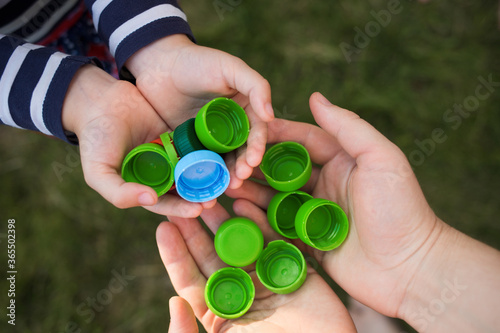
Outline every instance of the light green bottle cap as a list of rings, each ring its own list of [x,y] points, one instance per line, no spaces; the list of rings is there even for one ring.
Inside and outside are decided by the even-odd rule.
[[[218,153],[225,153],[236,149],[244,144],[248,138],[250,125],[248,118],[243,108],[231,99],[222,97],[214,99],[202,107],[199,111],[195,119],[195,130],[199,140],[208,149]]]
[[[256,265],[256,273],[261,282],[265,287],[274,292],[280,294],[286,294],[296,291],[305,281],[307,273],[307,268],[305,259],[302,253],[296,246],[281,240],[277,240],[269,243],[259,258]]]
[[[295,228],[300,239],[305,243],[313,247],[322,251],[328,251],[334,249],[343,243],[348,234],[349,224],[347,217],[345,213],[340,206],[333,202],[325,199],[314,198],[304,203],[298,210],[295,220]]]
[[[311,175],[312,169],[312,165],[310,157],[305,147],[298,143],[294,142],[281,142],[268,149],[264,155],[260,167],[269,185],[278,190],[284,192],[297,190],[306,184]]]
[[[172,164],[172,165],[174,169],[176,165],[180,159],[180,157],[177,152],[174,146],[173,139],[173,132],[166,132],[160,135],[160,141],[161,141],[166,152]]]
[[[157,192],[158,196],[165,194],[171,187],[174,181],[174,166],[165,150],[161,145],[153,143],[146,143],[135,148],[127,154],[122,164],[122,178],[128,182],[133,182],[146,185],[151,187]]]
[[[291,192],[279,192],[272,198],[268,206],[267,215],[270,226],[279,234],[287,238],[294,239],[299,238],[295,229],[295,217],[301,205],[307,201],[313,198],[310,194],[302,191],[293,191]]]
[[[252,221],[246,218],[240,217],[235,217],[227,220],[220,226],[215,235],[214,241],[215,249],[219,257],[227,264],[232,266],[241,267],[249,265],[256,261],[263,249],[264,241],[263,234],[257,225]]]
[[[212,274],[208,280],[205,289],[205,301],[208,307],[213,313],[222,318],[228,319],[232,319],[240,317],[245,314],[252,305],[255,295],[255,288],[251,278],[246,272],[239,268],[227,267],[219,270]]]

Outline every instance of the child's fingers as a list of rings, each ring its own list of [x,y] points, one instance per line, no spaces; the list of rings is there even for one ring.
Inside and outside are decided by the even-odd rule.
[[[266,148],[268,128],[266,123],[256,116],[254,112],[252,107],[250,105],[249,112],[247,112],[251,126],[249,136],[247,141],[245,159],[246,157],[246,162],[251,168],[256,167],[260,164]]]
[[[189,202],[174,194],[166,193],[168,194],[163,195],[158,198],[158,202],[154,205],[150,206],[142,206],[146,209],[157,214],[170,216],[174,216],[186,218],[194,218],[199,216],[203,210],[203,204],[199,203]]]
[[[181,297],[175,296],[169,299],[170,323],[168,333],[189,333],[198,332],[198,328],[195,315],[189,303]]]
[[[158,199],[156,192],[151,188],[147,186],[135,183],[126,183],[113,167],[100,163],[88,163],[82,162],[82,166],[87,184],[96,191],[108,201],[118,208],[126,208],[144,205],[152,205],[156,204]]]
[[[218,202],[213,208],[203,210],[200,217],[201,217],[203,221],[208,227],[214,235],[216,233],[219,227],[222,223],[230,218],[230,216],[226,209],[221,206]]]
[[[225,66],[226,69],[223,73],[225,79],[228,86],[240,92],[244,95],[247,96],[253,109],[261,120],[268,122],[274,119],[273,109],[271,103],[271,90],[269,82],[265,79],[256,71],[249,67],[243,60],[231,56],[231,59],[228,59],[231,66]]]

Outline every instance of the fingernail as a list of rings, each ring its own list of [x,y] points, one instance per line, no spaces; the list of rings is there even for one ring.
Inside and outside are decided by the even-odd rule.
[[[269,114],[271,118],[274,118],[274,111],[272,106],[271,103],[267,103],[265,106],[265,111]]]
[[[147,206],[151,206],[155,204],[155,199],[150,193],[146,192],[143,193],[138,196],[138,201],[140,205]]]
[[[318,91],[318,98],[319,102],[326,106],[329,106],[334,105],[320,93]]]

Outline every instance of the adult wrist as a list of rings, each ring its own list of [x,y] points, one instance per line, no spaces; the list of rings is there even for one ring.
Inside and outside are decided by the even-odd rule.
[[[463,256],[471,246],[470,241],[475,241],[440,220],[433,234],[428,240],[429,244],[423,248],[425,255],[411,281],[407,287],[405,296],[398,312],[398,317],[404,320],[419,331],[455,331],[453,321],[448,320],[450,315],[456,314],[453,304],[468,287],[466,279],[459,273],[460,267],[464,266]],[[460,323],[456,328],[460,331]]]

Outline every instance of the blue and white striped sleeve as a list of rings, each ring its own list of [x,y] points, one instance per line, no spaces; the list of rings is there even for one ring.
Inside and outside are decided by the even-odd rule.
[[[0,123],[14,127],[38,131],[48,135],[57,137],[65,141],[69,141],[64,132],[61,120],[62,105],[69,85],[76,71],[84,65],[92,63],[92,59],[85,57],[72,56],[41,46],[27,43],[22,40],[10,36],[0,35]]]
[[[184,34],[194,41],[193,36],[185,15],[175,0],[84,0],[92,15],[96,29],[107,44],[116,61],[118,68],[121,69],[126,60],[138,50],[163,37],[175,34]]]

